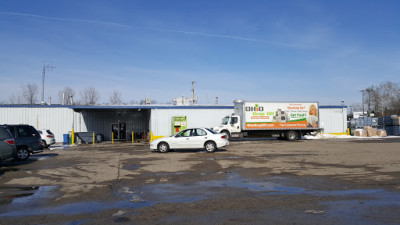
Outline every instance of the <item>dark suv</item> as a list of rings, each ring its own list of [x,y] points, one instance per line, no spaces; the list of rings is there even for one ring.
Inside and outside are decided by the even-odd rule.
[[[7,124],[3,125],[0,125],[0,126],[4,127],[9,130],[9,131],[13,136],[15,140],[15,143],[17,147],[17,152],[15,158],[21,160],[25,160],[29,158],[30,154],[34,154],[36,153],[43,152],[43,148],[40,134],[39,134],[35,128],[29,125],[23,125],[25,124],[17,125],[12,125]]]

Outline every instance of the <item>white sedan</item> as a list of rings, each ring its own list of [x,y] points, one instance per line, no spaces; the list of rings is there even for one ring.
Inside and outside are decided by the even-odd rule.
[[[166,153],[171,149],[200,149],[204,148],[206,152],[211,153],[215,151],[218,148],[224,147],[229,145],[229,142],[225,134],[217,133],[208,128],[192,128],[190,129],[186,129],[171,136],[158,139],[155,140],[150,143],[150,149],[157,150],[162,153]]]

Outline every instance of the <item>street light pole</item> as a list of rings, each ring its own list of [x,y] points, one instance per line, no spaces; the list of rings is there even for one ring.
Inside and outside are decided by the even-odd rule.
[[[56,68],[54,67],[49,65],[45,65],[44,67],[43,65],[42,76],[42,91],[41,100],[41,104],[43,105],[45,104],[44,97],[44,90],[45,78],[46,68],[50,68],[51,69]]]
[[[345,127],[344,123],[345,125],[344,112],[344,100],[341,101],[342,105],[342,132],[344,133],[346,132],[343,132]]]

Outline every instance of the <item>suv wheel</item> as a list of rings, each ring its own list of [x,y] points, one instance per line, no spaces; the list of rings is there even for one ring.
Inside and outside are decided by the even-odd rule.
[[[42,140],[42,145],[44,148],[48,148],[50,146],[47,146],[47,144],[45,140]]]
[[[29,158],[30,154],[31,153],[27,150],[29,149],[23,148],[21,148],[17,150],[16,157],[19,160],[25,160]]]

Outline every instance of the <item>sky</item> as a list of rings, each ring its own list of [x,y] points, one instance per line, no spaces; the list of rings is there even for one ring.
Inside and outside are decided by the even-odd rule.
[[[59,92],[66,87],[71,87],[76,93],[73,100],[79,101],[81,92],[87,87],[94,87],[100,95],[99,103],[109,103],[110,95],[115,91],[121,92],[123,102],[139,101],[147,97],[161,104],[170,103],[175,97],[192,97],[192,81],[195,81],[195,92],[201,105],[214,105],[218,96],[218,105],[233,105],[233,100],[238,99],[250,101],[317,101],[322,105],[341,105],[342,100],[348,105],[361,102],[361,90],[387,81],[400,82],[400,0],[337,0],[333,1],[311,0],[288,0],[284,1],[266,0],[150,0],[146,1],[138,0],[0,0],[0,103],[8,103],[11,96],[22,96],[22,87],[29,84],[35,84],[39,87],[38,100],[41,100],[43,67],[47,66],[45,76],[45,101],[51,98],[52,103],[60,103]]]

